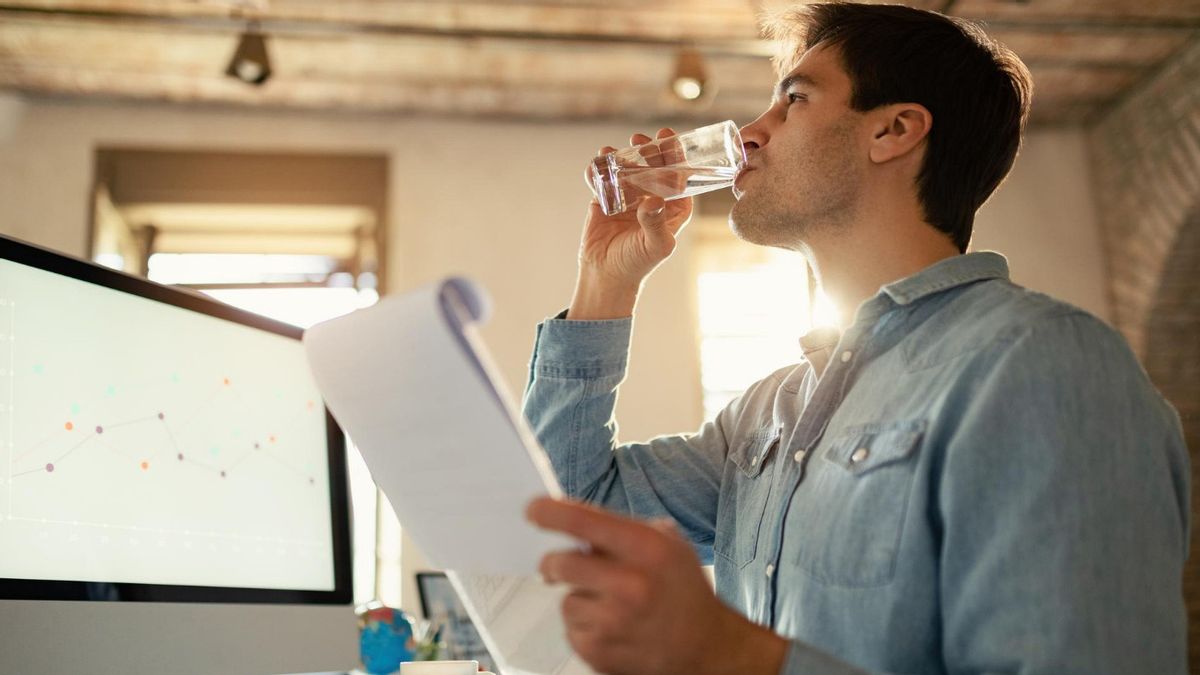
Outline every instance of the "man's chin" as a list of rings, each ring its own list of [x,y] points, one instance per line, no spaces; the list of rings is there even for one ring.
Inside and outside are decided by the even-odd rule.
[[[764,243],[759,241],[760,237],[755,236],[759,229],[760,219],[756,217],[751,204],[745,200],[740,200],[733,205],[729,214],[728,221],[730,229],[738,238],[749,243],[756,244]]]
[[[744,199],[733,205],[728,218],[730,230],[741,240],[751,244],[794,250],[796,235],[803,231],[803,226],[793,218],[789,218],[779,213],[765,213],[755,207],[752,199]]]

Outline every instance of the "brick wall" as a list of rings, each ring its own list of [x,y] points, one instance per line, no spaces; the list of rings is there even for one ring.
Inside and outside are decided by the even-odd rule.
[[[1092,177],[1109,274],[1109,293],[1114,321],[1141,358],[1151,379],[1179,411],[1192,457],[1192,529],[1200,525],[1200,411],[1200,39],[1198,35],[1151,78],[1089,128],[1088,139]],[[1184,591],[1189,607],[1189,657],[1192,674],[1200,671],[1200,538],[1194,534],[1192,551],[1184,574]]]
[[[1110,276],[1110,299],[1117,327],[1126,335],[1139,355],[1144,354],[1146,325],[1167,256],[1180,229],[1197,207],[1200,190],[1200,38],[1194,39],[1158,73],[1089,129],[1090,161]]]

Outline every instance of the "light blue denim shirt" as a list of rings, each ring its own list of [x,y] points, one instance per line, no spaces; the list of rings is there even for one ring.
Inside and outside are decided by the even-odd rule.
[[[524,409],[567,494],[641,517],[672,517],[715,571],[718,596],[753,620],[793,640],[782,672],[791,675],[836,675],[858,673],[1185,674],[1186,620],[1180,581],[1189,538],[1189,466],[1177,415],[1158,394],[1118,333],[1085,312],[1010,283],[1005,258],[991,252],[950,258],[884,288],[859,308],[852,324],[840,337],[805,339],[807,358],[756,383],[696,433],[662,436],[643,443],[619,443],[614,413],[618,387],[625,375],[632,320],[588,321],[547,320],[539,326]]]

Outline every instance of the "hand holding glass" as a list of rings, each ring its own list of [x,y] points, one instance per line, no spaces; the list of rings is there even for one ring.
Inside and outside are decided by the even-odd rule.
[[[737,125],[730,120],[606,154],[594,159],[587,173],[588,184],[605,215],[613,215],[635,208],[642,198],[651,195],[667,200],[677,199],[731,186],[738,172],[745,163],[745,155]]]

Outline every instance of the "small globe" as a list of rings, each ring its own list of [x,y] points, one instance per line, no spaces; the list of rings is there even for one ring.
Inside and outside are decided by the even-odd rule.
[[[382,675],[398,671],[401,662],[415,660],[417,647],[412,620],[401,610],[384,606],[373,606],[360,614],[360,657],[367,672],[376,675]]]

